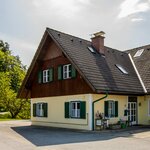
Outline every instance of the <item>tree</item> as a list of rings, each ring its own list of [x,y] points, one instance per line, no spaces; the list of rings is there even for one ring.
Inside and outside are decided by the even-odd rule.
[[[5,110],[10,112],[13,119],[14,118],[18,117],[23,118],[28,118],[30,115],[30,101],[26,99],[17,99],[16,96],[26,72],[26,68],[21,62],[19,56],[14,56],[12,55],[10,49],[9,51],[9,46],[8,44],[3,42],[4,41],[0,41],[0,106],[4,108]]]
[[[1,39],[0,41],[0,49],[4,52],[9,51],[9,45],[6,41],[5,44]]]

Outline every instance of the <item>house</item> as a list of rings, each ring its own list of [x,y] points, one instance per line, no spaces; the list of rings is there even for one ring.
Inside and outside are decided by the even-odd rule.
[[[94,34],[90,41],[85,40],[62,32],[47,28],[40,43],[29,69],[18,94],[18,97],[23,98],[31,98],[31,120],[33,125],[37,125],[59,127],[78,129],[92,130],[96,128],[96,114],[108,119],[107,123],[111,124],[116,123],[121,119],[128,120],[133,124],[149,124],[150,120],[150,80],[149,76],[150,72],[150,60],[148,60],[150,53],[149,49],[150,45],[142,48],[143,55],[141,52],[141,48],[125,51],[121,51],[104,46],[104,32],[99,32]],[[137,53],[141,53],[142,54],[136,57]]]
[[[139,101],[139,106],[140,106],[138,110],[140,114],[141,117],[139,117],[139,123],[144,124],[150,124],[150,58],[150,45],[145,45],[147,46],[144,46],[136,48],[129,50],[125,51],[128,53],[129,53],[132,58],[134,64],[132,65],[135,65],[135,69],[140,79],[141,77],[142,83],[141,81],[144,91],[145,95],[144,96],[144,101]]]

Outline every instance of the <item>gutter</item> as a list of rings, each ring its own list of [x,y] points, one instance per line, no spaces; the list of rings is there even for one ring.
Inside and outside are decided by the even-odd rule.
[[[106,92],[106,95],[92,102],[92,130],[94,130],[94,105],[95,103],[108,97],[108,92]]]
[[[144,91],[144,93],[147,93],[146,87],[145,86],[140,75],[138,71],[132,58],[130,54],[130,52],[128,55],[132,64],[137,75],[142,87]]]

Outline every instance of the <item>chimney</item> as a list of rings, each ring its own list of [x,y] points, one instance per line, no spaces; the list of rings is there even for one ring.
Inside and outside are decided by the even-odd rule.
[[[105,55],[104,41],[105,36],[104,38],[104,36],[105,32],[101,31],[100,32],[94,33],[94,37],[91,38],[92,42],[92,46],[101,54]]]

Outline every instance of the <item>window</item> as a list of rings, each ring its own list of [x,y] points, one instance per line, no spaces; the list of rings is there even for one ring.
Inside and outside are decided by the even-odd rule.
[[[49,70],[43,70],[43,83],[45,83],[49,82]]]
[[[150,100],[148,100],[148,116],[150,116]]]
[[[86,102],[84,101],[72,101],[70,102],[65,102],[65,118],[73,118],[86,119]]]
[[[63,68],[63,79],[66,79],[71,78],[71,64],[66,64],[68,65],[64,65]]]
[[[108,116],[110,117],[114,117],[115,115],[115,105],[114,101],[109,101],[108,106]]]
[[[36,116],[43,117],[44,115],[43,103],[38,103],[36,106]]]
[[[76,77],[76,69],[72,66],[74,65],[68,64],[64,64],[66,65],[59,65],[58,68],[58,80],[60,80],[74,78]]]
[[[105,112],[105,117],[109,117],[110,118],[114,117],[118,117],[118,101],[114,101],[110,100],[109,101],[105,101],[104,107],[106,108],[104,108]]]
[[[95,50],[91,47],[86,47],[93,53],[95,53]]]
[[[34,103],[33,106],[33,116],[36,117],[47,117],[47,103]]]
[[[71,117],[81,118],[80,117],[80,102],[71,102]]]
[[[38,83],[46,83],[54,81],[53,80],[53,75],[54,77],[53,73],[53,71],[54,73],[53,68],[51,68],[41,71],[39,71],[38,76]]]
[[[125,70],[125,68],[122,68],[124,67],[118,64],[116,64],[116,66],[122,73],[127,74],[129,73]]]
[[[142,49],[138,50],[135,54],[134,57],[138,57],[141,56],[144,51],[144,49]]]

